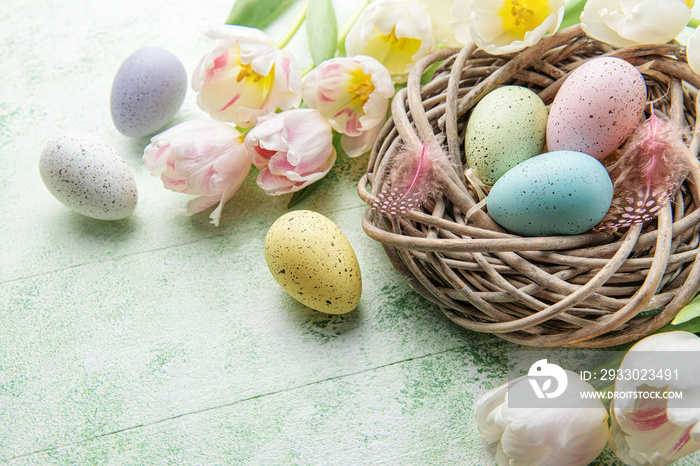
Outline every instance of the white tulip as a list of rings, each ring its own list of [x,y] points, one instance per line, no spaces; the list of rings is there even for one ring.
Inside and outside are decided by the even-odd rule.
[[[471,42],[472,38],[470,28],[471,24],[472,0],[455,0],[452,6],[451,13],[452,18],[451,27],[454,31],[455,39],[460,43],[465,45]]]
[[[581,16],[582,29],[591,37],[618,47],[624,47],[642,44],[659,44],[669,42],[681,33],[686,26],[691,17],[692,0],[667,0],[663,1],[653,0],[588,0]]]
[[[538,42],[548,33],[554,33],[559,27],[563,19],[565,8],[565,0],[473,0],[471,4],[471,18],[470,31],[473,39],[477,46],[492,54],[505,54],[519,51]]]
[[[688,39],[686,49],[687,60],[692,70],[696,73],[700,73],[700,36],[699,29],[696,29]]]
[[[365,55],[375,58],[388,69],[394,82],[405,82],[411,67],[418,59],[435,49],[436,41],[431,22],[430,14],[419,0],[375,0],[365,8],[347,35],[345,45],[348,56]]]
[[[460,0],[420,0],[430,14],[433,30],[438,42],[448,47],[462,47],[467,42],[461,42],[456,36],[456,32],[453,27],[454,16],[452,13],[453,5]]]
[[[509,392],[524,388],[519,384],[525,384],[525,389],[530,389],[528,377],[521,377],[488,392],[476,402],[476,416],[477,424],[485,442],[489,444],[497,443],[496,460],[499,465],[521,464],[534,465],[586,465],[595,459],[604,449],[608,436],[607,412],[601,401],[594,396],[587,399],[582,398],[580,392],[595,392],[594,388],[574,373],[566,371],[569,376],[567,389],[562,395],[548,400],[546,408],[520,408],[509,406]]]

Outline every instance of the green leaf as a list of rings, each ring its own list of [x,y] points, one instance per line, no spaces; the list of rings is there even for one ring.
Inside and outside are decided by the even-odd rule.
[[[432,79],[437,69],[443,62],[444,61],[438,61],[433,64],[425,71],[421,77],[421,85],[424,85],[429,83]]]
[[[348,157],[343,148],[342,147],[341,141],[343,134],[333,131],[333,138],[332,143],[335,149],[336,149],[337,157],[339,158]]]
[[[317,188],[319,183],[317,181],[305,187],[300,190],[293,193],[287,206],[287,209],[290,209],[305,199]]]
[[[234,4],[227,20],[226,24],[238,25],[252,27],[260,29],[264,28],[277,18],[298,0],[235,0]]]
[[[331,0],[309,0],[306,23],[307,37],[310,51],[314,64],[317,66],[322,62],[335,56],[338,35],[336,14]]]
[[[678,325],[689,321],[695,318],[700,317],[700,295],[699,295],[694,299],[686,306],[679,312],[672,322],[672,325]]]
[[[583,10],[587,0],[568,0],[566,3],[564,17],[559,29],[560,30],[572,25],[576,24],[580,22],[580,16]]]

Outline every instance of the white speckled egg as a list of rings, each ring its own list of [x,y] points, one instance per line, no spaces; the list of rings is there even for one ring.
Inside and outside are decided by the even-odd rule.
[[[467,164],[484,184],[492,185],[507,171],[519,163],[540,153],[544,147],[548,112],[544,103],[532,90],[519,86],[504,86],[490,92],[482,98],[472,111],[467,124],[465,138],[465,154]]]
[[[176,113],[184,100],[187,84],[187,74],[181,61],[169,51],[158,47],[146,47],[138,50],[126,58],[116,73],[111,90],[111,115],[116,128],[124,135],[132,137],[143,137],[154,133],[163,127]]]
[[[572,150],[586,153],[598,159],[602,159],[617,149],[628,137],[638,125],[642,117],[646,102],[647,92],[644,77],[634,66],[621,59],[613,57],[600,57],[589,60],[571,73],[562,85],[550,107],[547,129],[547,142],[548,150]]]
[[[264,246],[265,258],[269,269],[275,279],[285,291],[297,300],[312,309],[329,314],[344,314],[354,309],[360,301],[362,285],[359,263],[349,242],[343,233],[331,220],[316,212],[301,210],[287,213],[276,220],[267,233]]]
[[[101,220],[116,220],[128,217],[133,211],[137,202],[137,189],[134,177],[129,167],[120,155],[100,139],[89,133],[74,132],[51,139],[45,146],[39,158],[39,170],[43,183],[52,195],[63,204],[82,215]]]
[[[520,235],[531,236],[570,235],[580,234],[590,229],[600,222],[607,212],[611,204],[613,192],[613,184],[604,166],[596,159],[586,154],[572,151],[557,151],[539,155],[520,163],[500,178],[490,190],[487,200],[488,213],[498,223],[505,228]]]

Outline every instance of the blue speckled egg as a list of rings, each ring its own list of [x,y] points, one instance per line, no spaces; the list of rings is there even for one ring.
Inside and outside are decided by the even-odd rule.
[[[123,134],[130,137],[142,137],[150,135],[162,128],[176,113],[182,104],[186,93],[187,83],[187,74],[181,61],[169,51],[158,47],[145,47],[134,52],[122,63],[115,76],[111,92],[111,115],[116,128]]]
[[[133,211],[137,202],[137,187],[132,171],[125,161],[118,153],[99,138],[89,133],[74,132],[53,138],[47,142],[40,156],[39,163],[40,175],[45,186],[56,199],[78,213],[92,218],[104,220],[116,220],[128,217]]]
[[[505,228],[517,234],[528,236],[550,236],[582,234],[600,222],[607,212],[611,204],[613,192],[613,184],[604,166],[594,157],[580,152],[570,151],[555,151],[539,155],[520,163],[506,173],[495,183],[488,196],[487,201],[488,212],[495,221]]]

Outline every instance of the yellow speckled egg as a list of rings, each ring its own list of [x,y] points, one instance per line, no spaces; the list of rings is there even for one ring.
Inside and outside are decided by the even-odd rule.
[[[275,279],[287,293],[303,304],[315,310],[330,314],[344,314],[354,309],[360,300],[362,285],[360,269],[355,253],[345,235],[331,220],[316,212],[301,210],[287,213],[276,220],[267,233],[264,246],[265,258],[269,269]]]

